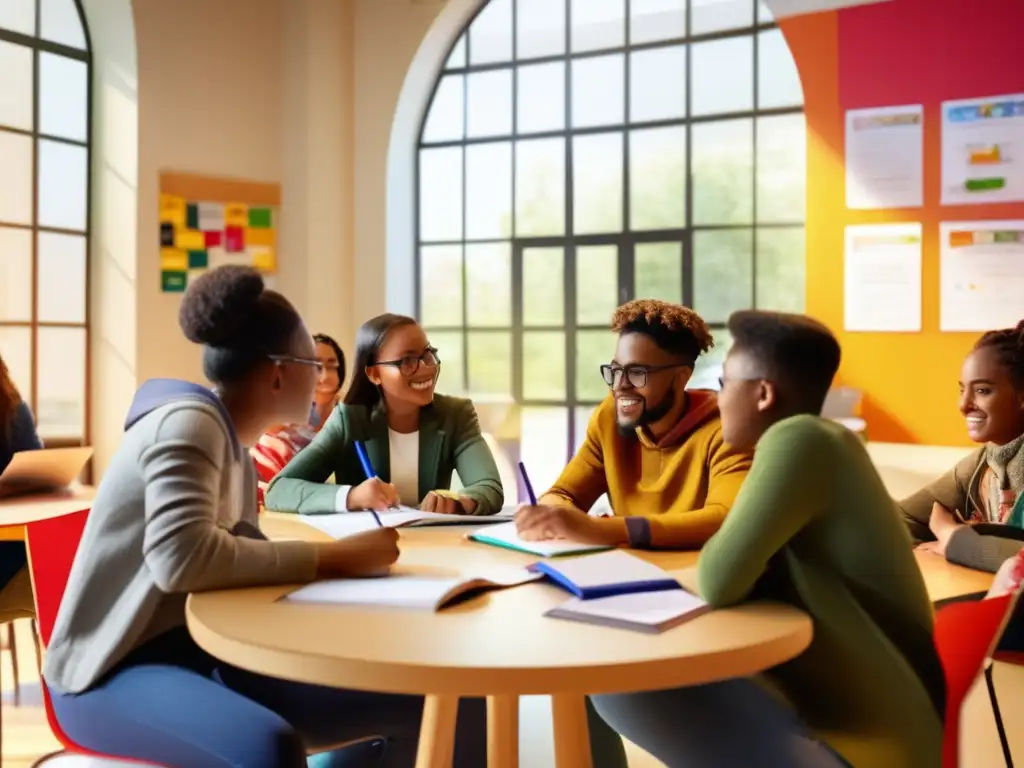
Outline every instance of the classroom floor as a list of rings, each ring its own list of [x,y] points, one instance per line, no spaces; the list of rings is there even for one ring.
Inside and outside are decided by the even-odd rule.
[[[13,683],[10,654],[6,650],[0,653],[0,674],[2,678],[3,708],[2,768],[29,768],[40,757],[59,748],[47,725],[40,695],[28,622],[20,621],[15,624],[18,647],[22,703],[20,707],[13,707]],[[979,680],[965,704],[963,716],[964,728],[962,768],[994,768],[1004,765],[983,679]],[[1012,751],[1019,761],[1024,759],[1024,722],[1020,713],[1024,711],[1024,668],[997,665],[994,674],[997,692]],[[634,746],[627,743],[630,768],[662,768],[662,764]],[[544,707],[531,707],[529,715],[522,718],[523,729],[530,727],[530,721],[542,719]],[[528,755],[521,750],[521,763],[536,768],[548,768],[537,763],[534,749]],[[551,739],[548,732],[539,739],[532,739],[533,745]],[[529,756],[529,763],[522,763]]]

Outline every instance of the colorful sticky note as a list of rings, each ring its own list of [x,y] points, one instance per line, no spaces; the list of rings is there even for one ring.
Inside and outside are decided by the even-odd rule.
[[[175,228],[174,224],[167,222],[162,222],[160,225],[160,243],[161,247],[171,247],[174,245],[175,237]]]
[[[225,225],[225,206],[218,203],[198,203],[198,223],[196,228],[207,232],[222,231]]]
[[[254,247],[249,249],[252,261],[252,266],[258,270],[265,273],[271,273],[276,271],[276,262],[274,248],[266,247]]]
[[[243,203],[229,203],[224,206],[224,218],[226,227],[245,227],[249,225],[248,206]]]
[[[186,221],[186,202],[184,198],[177,196],[165,194],[160,194],[159,202],[160,218],[160,223],[168,223],[180,227],[185,225]]]
[[[204,232],[205,245],[207,250],[221,245],[223,241],[223,230],[219,230],[215,231],[208,231]]]
[[[180,293],[185,291],[187,284],[187,272],[178,270],[163,270],[161,273],[161,290],[165,292]]]
[[[175,241],[175,247],[186,251],[193,250],[204,250],[206,245],[204,233],[198,231],[179,229],[176,234]]]
[[[172,271],[185,270],[188,266],[189,259],[187,251],[171,248],[163,248],[160,253],[161,261],[161,269],[167,271]]]
[[[240,252],[245,250],[245,242],[244,235],[245,231],[242,227],[236,226],[228,226],[225,230],[225,248],[227,252]]]
[[[267,208],[250,207],[248,225],[251,228],[270,228],[272,225],[272,216],[271,209]]]
[[[208,256],[206,250],[193,250],[188,252],[187,265],[189,269],[206,269],[208,266]]]
[[[186,206],[186,225],[188,229],[199,229],[199,209],[197,204],[191,203]]]
[[[267,228],[250,228],[246,229],[245,241],[248,246],[274,246],[275,230]]]

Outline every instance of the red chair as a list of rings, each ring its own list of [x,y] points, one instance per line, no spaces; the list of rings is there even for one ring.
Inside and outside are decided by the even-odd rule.
[[[984,672],[1008,768],[1012,767],[1001,719],[991,680],[991,658],[1020,594],[1016,593],[978,601],[954,603],[939,610],[935,618],[935,644],[945,672],[946,694],[945,732],[943,746],[943,768],[955,768],[959,765],[960,721],[964,699],[980,673]]]
[[[26,528],[26,540],[40,639],[44,649],[48,646],[75,555],[80,542],[89,511],[84,510],[30,524]],[[56,718],[47,688],[41,679],[41,686],[47,720],[52,732],[65,750],[45,756],[34,765],[71,765],[77,762],[74,757],[100,758],[102,766],[152,765],[147,763],[103,755],[85,749],[73,742],[62,729]],[[96,760],[89,760],[89,766],[97,766]]]

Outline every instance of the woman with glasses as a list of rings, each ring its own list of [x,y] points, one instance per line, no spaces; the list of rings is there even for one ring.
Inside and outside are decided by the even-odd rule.
[[[502,509],[503,491],[496,463],[481,433],[476,412],[470,400],[434,393],[441,365],[438,350],[431,346],[423,329],[412,318],[386,313],[367,321],[357,333],[353,380],[343,402],[335,409],[312,443],[289,463],[269,485],[265,505],[271,510],[304,514],[367,509],[383,510],[400,504],[447,514],[490,515]],[[355,444],[363,445],[374,476],[368,478]],[[457,495],[450,493],[452,474],[457,471],[464,487]],[[326,484],[333,474],[336,484]]]

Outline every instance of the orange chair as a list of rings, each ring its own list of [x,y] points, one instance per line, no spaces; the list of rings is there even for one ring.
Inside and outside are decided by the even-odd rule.
[[[945,732],[943,746],[943,768],[955,768],[959,765],[960,721],[964,699],[980,673],[984,671],[1008,767],[1012,766],[991,681],[990,660],[1017,601],[1020,592],[988,599],[950,604],[938,611],[935,618],[935,643],[945,672],[946,682]]]

